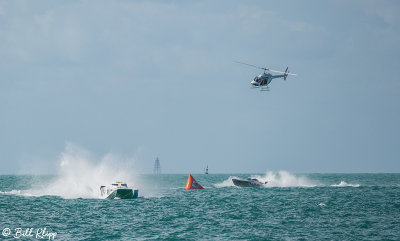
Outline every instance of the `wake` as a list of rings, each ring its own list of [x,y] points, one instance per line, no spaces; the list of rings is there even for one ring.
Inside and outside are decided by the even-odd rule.
[[[290,173],[286,171],[281,171],[277,172],[267,172],[264,176],[255,175],[251,175],[250,178],[255,178],[259,180],[259,181],[263,183],[268,182],[261,187],[267,188],[278,187],[283,187],[281,188],[288,187],[360,187],[360,184],[356,184],[348,183],[343,180],[338,184],[322,184],[318,181],[309,179],[309,178],[303,175],[297,175]],[[235,176],[230,176],[229,178],[221,182],[213,185],[218,188],[227,187],[237,187],[233,183],[232,179],[239,178]],[[238,179],[243,179],[242,177]]]
[[[277,187],[313,187],[317,186],[315,182],[311,180],[304,176],[300,176],[290,173],[286,171],[281,171],[277,172],[268,172],[263,176],[253,175],[249,177],[258,179],[262,183],[266,182],[268,183],[262,186],[266,188]],[[218,188],[225,187],[235,187],[232,181],[233,178],[239,178],[234,176],[232,176],[220,183],[213,185]]]
[[[0,192],[0,193],[25,196],[59,196],[66,199],[83,198],[100,198],[99,186],[103,185],[108,185],[116,181],[124,181],[131,185],[137,186],[138,182],[133,166],[134,159],[124,159],[112,154],[108,154],[98,159],[94,158],[90,152],[71,143],[67,143],[65,151],[60,154],[59,165],[56,178],[36,184],[31,189],[25,190],[14,190],[7,192]]]

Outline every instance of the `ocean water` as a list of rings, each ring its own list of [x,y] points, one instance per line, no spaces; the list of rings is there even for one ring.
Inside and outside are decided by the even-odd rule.
[[[17,235],[24,240],[99,240],[287,240],[400,240],[400,174],[294,174],[282,171],[255,175],[245,174],[193,174],[194,178],[206,189],[200,190],[185,190],[188,174],[134,175],[135,184],[139,189],[140,198],[132,200],[106,200],[99,198],[99,192],[86,178],[75,182],[76,177],[65,176],[0,175],[0,227],[3,232],[0,236],[2,240],[15,240]],[[263,181],[269,181],[265,187],[257,188],[241,188],[233,186],[231,177],[246,178],[250,176],[256,177]],[[21,237],[22,232],[26,232],[26,237]],[[31,227],[32,233],[27,232]]]

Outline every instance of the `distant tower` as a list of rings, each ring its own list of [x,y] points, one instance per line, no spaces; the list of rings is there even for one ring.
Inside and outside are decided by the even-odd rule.
[[[160,174],[161,172],[160,162],[158,158],[159,157],[157,157],[154,164],[154,174]]]

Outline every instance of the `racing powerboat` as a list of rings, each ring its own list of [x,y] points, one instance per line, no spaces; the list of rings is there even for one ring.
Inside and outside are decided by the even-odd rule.
[[[241,187],[259,187],[265,184],[267,184],[267,182],[263,183],[259,181],[260,180],[254,178],[240,179],[233,178],[232,180],[234,184],[235,185]]]
[[[109,187],[103,186],[100,187],[100,194],[102,198],[109,199],[133,199],[138,197],[138,189],[134,189],[128,186],[126,183],[122,182],[114,182],[116,183],[112,183]]]

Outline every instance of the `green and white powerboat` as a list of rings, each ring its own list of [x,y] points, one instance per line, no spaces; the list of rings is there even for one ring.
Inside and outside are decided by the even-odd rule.
[[[134,189],[130,187],[124,182],[114,182],[116,183],[112,183],[109,187],[103,186],[100,187],[100,194],[102,198],[109,199],[133,199],[138,197],[138,189]]]

